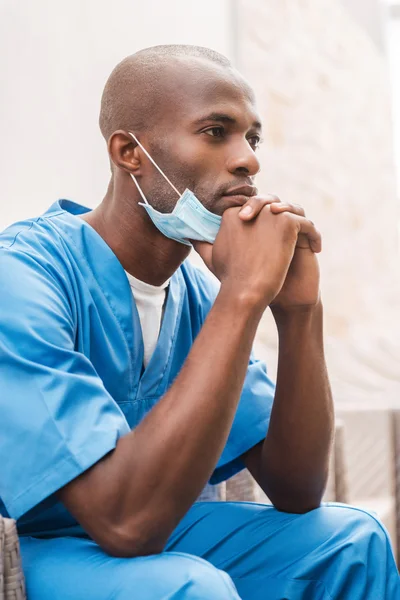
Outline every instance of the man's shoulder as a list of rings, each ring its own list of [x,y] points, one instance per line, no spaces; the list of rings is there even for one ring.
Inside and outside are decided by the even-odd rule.
[[[0,233],[0,249],[4,253],[11,250],[11,254],[16,251],[27,251],[28,249],[32,251],[43,245],[46,246],[52,239],[54,244],[57,239],[51,226],[49,226],[49,221],[53,216],[62,214],[64,212],[60,207],[58,203],[54,203],[47,212],[41,215],[16,222],[10,225]]]
[[[51,223],[51,217],[62,214],[63,210],[57,210],[56,203],[48,211],[40,216],[26,219],[12,224],[0,233],[0,285],[3,287],[13,281],[15,285],[19,277],[22,288],[26,285],[26,279],[31,277],[33,272],[37,275],[42,274],[54,280],[54,275],[62,271],[63,255],[63,248],[59,233]]]

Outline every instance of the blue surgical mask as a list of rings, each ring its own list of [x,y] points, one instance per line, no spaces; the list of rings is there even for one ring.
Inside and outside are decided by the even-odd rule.
[[[186,245],[191,246],[190,239],[214,243],[216,237],[220,227],[222,218],[206,209],[193,192],[187,188],[182,195],[167,177],[138,140],[133,133],[129,132],[133,138],[149,159],[177,194],[179,198],[176,205],[171,213],[161,213],[151,206],[148,202],[136,179],[132,173],[131,176],[144,202],[139,204],[144,207],[154,224],[160,232],[169,238]]]

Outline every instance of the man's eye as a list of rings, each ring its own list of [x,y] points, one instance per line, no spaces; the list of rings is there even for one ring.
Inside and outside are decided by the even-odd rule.
[[[261,140],[260,136],[256,135],[255,136],[251,136],[249,139],[248,137],[248,141],[250,145],[253,149],[257,149],[261,142]]]
[[[213,127],[203,132],[213,137],[223,137],[224,133],[224,129],[221,127]]]

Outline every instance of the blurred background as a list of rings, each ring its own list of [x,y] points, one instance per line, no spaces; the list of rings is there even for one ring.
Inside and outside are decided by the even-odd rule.
[[[0,127],[2,138],[0,163],[1,177],[0,229],[17,220],[41,214],[60,196],[94,208],[102,200],[109,178],[108,156],[97,123],[102,90],[109,73],[122,58],[144,47],[166,43],[206,45],[228,56],[254,87],[265,128],[265,141],[260,150],[262,169],[258,181],[261,190],[302,205],[323,233],[324,249],[321,260],[323,302],[325,306],[326,351],[338,418],[337,435],[327,499],[345,501],[374,509],[388,526],[394,547],[400,542],[400,387],[400,205],[400,1],[384,0],[204,0],[200,3],[186,0],[106,1],[85,0],[18,2],[3,0],[0,5]],[[256,349],[274,378],[277,360],[276,330],[267,313],[258,332]]]

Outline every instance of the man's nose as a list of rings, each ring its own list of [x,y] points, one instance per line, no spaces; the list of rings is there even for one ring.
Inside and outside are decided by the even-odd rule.
[[[260,163],[254,151],[246,140],[245,143],[240,145],[240,148],[236,147],[236,152],[229,157],[227,167],[231,174],[243,174],[249,176],[254,176],[260,171]]]

